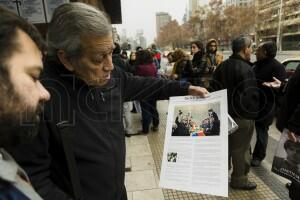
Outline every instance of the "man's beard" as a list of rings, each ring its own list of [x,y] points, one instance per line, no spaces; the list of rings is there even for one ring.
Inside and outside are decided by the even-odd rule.
[[[35,108],[24,105],[24,104],[18,94],[12,89],[9,92],[3,93],[0,91],[2,96],[0,100],[0,147],[11,147],[27,141],[29,141],[37,135],[39,126],[40,116],[39,116],[42,111],[42,107],[41,103]]]

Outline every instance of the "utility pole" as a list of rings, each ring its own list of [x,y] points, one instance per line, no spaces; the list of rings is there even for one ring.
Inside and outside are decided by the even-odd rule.
[[[277,47],[279,51],[282,51],[282,35],[281,33],[282,29],[281,31],[282,27],[282,14],[283,4],[283,0],[280,0],[279,16],[278,24],[277,35],[276,41]]]

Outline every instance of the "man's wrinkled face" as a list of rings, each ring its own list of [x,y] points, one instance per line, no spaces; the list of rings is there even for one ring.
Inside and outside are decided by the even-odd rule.
[[[103,37],[86,37],[81,39],[81,42],[83,50],[83,55],[77,61],[72,63],[75,75],[90,85],[103,86],[109,81],[111,77],[111,73],[114,68],[112,61],[112,54],[114,47],[112,36],[110,35]]]
[[[251,60],[252,49],[252,45],[250,46],[245,48],[245,52],[244,50],[246,60],[249,61]]]
[[[34,136],[37,133],[39,120],[39,115],[41,111],[41,103],[49,99],[50,96],[46,89],[43,87],[38,79],[43,68],[42,61],[42,55],[38,48],[28,35],[21,30],[17,30],[16,39],[18,47],[7,60],[4,64],[7,68],[8,74],[8,81],[5,83],[1,83],[0,91],[1,95],[0,102],[0,146],[6,146],[15,145],[25,138]]]

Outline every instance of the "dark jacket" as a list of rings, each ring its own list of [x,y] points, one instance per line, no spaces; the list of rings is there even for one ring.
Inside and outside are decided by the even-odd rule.
[[[4,149],[0,147],[0,200],[42,200],[42,199],[34,190],[30,183],[30,181],[27,175],[22,168],[19,167],[19,166],[11,156]],[[25,182],[29,184],[24,184]]]
[[[203,53],[200,51],[199,51],[193,55],[192,64],[193,68],[195,68],[199,70],[199,74],[203,74],[206,66],[205,58],[203,57]]]
[[[255,76],[253,71],[249,63],[237,55],[232,55],[219,66],[216,70],[213,75],[213,79],[210,84],[211,88],[210,89],[214,91],[223,89],[227,89],[228,101],[228,111],[230,115],[234,118],[247,119],[255,119],[257,115],[258,110],[259,96]]]
[[[177,80],[183,81],[185,82],[190,81],[193,75],[192,66],[192,65],[191,61],[186,58],[183,58],[175,62],[172,74],[177,74],[178,76]]]
[[[143,78],[136,76],[132,76],[116,67],[112,73],[111,78],[105,87],[95,87],[89,86],[75,77],[60,64],[53,62],[47,62],[44,69],[43,84],[49,91],[51,95],[51,100],[45,103],[45,109],[40,134],[31,144],[24,145],[11,152],[19,163],[28,173],[37,192],[46,200],[58,200],[71,198],[93,200],[123,200],[126,196],[126,191],[124,186],[125,152],[125,146],[124,129],[122,121],[123,107],[123,102],[135,99],[139,100],[149,98],[166,99],[170,96],[188,95],[188,84],[182,84],[178,82],[153,78]]]
[[[255,63],[253,69],[256,76],[257,81],[257,85],[259,89],[259,111],[258,116],[256,120],[267,125],[269,125],[273,122],[274,114],[275,116],[276,100],[276,91],[275,91],[271,88],[262,85],[263,82],[269,82],[273,81],[273,77],[275,77],[281,81],[283,82],[286,78],[286,74],[284,66],[274,58],[266,58]]]
[[[122,59],[120,54],[113,54],[112,59],[114,66],[117,66],[126,72],[133,73],[134,71],[134,69],[131,65],[130,66],[128,62],[123,59]]]
[[[2,182],[1,178],[0,181],[0,200],[31,200],[26,196],[19,190],[11,184],[8,182]]]
[[[289,80],[287,84],[285,93],[283,99],[282,105],[280,111],[280,113],[278,117],[276,126],[281,132],[285,128],[289,129],[290,131],[294,132],[298,135],[300,135],[300,94],[299,90],[300,86],[300,65],[299,65],[296,70],[294,74]]]
[[[199,51],[193,56],[192,63],[192,78],[191,82],[193,85],[197,85],[200,86],[201,84],[201,78],[203,78],[205,73],[206,65],[207,64],[202,52],[200,51]]]
[[[128,59],[127,63],[128,67],[129,65],[130,73],[135,74],[137,66],[136,61],[137,60],[132,60]]]

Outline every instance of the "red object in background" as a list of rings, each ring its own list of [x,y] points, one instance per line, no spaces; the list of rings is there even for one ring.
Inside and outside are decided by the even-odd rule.
[[[203,130],[201,130],[198,132],[198,136],[205,136],[205,135]]]

